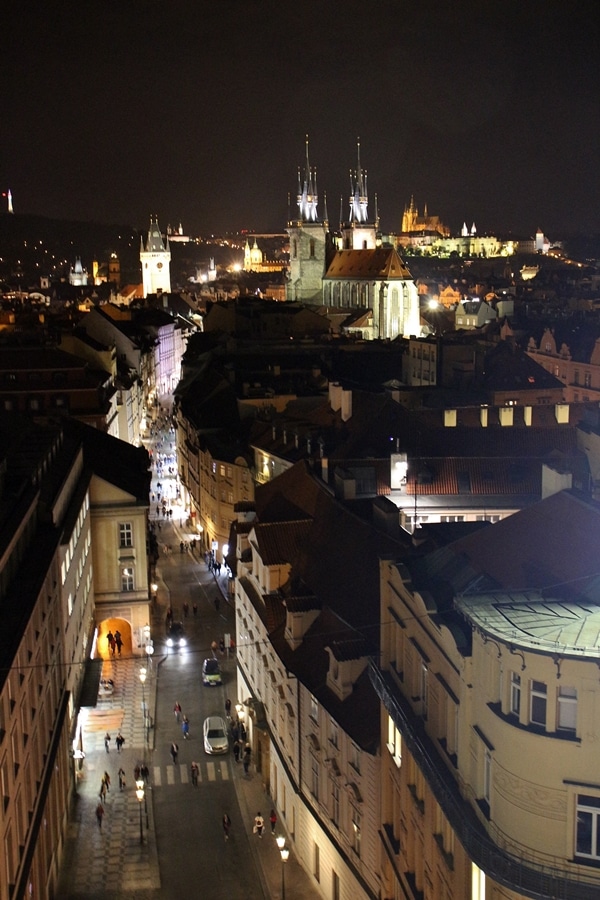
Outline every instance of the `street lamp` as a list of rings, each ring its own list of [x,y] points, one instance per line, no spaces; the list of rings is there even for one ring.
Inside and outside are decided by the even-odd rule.
[[[145,736],[146,742],[148,739],[146,723],[147,725],[147,715],[145,697],[145,683],[147,675],[147,670],[145,667],[141,667],[139,674],[139,678],[142,686],[142,700],[143,722]]]
[[[145,794],[144,789],[144,781],[141,779],[136,780],[136,796],[139,803],[139,816],[140,838],[140,844],[143,844],[143,834],[142,811],[142,802],[144,799]]]
[[[281,896],[282,900],[285,900],[285,864],[288,860],[290,851],[285,846],[285,837],[282,835],[278,835],[276,839],[277,846],[280,852],[282,864],[282,881]]]

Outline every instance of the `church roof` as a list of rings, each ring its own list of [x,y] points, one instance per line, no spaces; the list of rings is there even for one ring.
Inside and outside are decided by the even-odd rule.
[[[387,280],[395,279],[402,280],[413,278],[395,249],[380,247],[374,249],[344,250],[337,251],[332,260],[325,275],[325,279],[338,279],[343,278]]]

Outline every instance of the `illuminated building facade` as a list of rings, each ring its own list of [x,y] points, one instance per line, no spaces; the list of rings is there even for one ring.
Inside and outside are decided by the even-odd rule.
[[[547,897],[594,898],[600,889],[599,848],[600,792],[595,749],[600,723],[598,712],[598,616],[595,539],[599,527],[598,510],[569,492],[560,492],[504,521],[412,562],[381,562],[381,662],[372,664],[372,677],[380,698],[382,735],[381,826],[383,897],[483,900],[517,900]],[[560,525],[568,520],[570,536]]]

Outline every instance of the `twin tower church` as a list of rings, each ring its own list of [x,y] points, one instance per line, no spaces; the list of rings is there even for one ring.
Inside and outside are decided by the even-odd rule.
[[[361,167],[359,142],[357,167],[350,175],[349,215],[336,233],[330,230],[325,201],[323,215],[319,215],[316,171],[310,164],[307,138],[304,176],[298,171],[297,216],[289,219],[287,230],[290,241],[290,259],[285,299],[348,313],[346,322],[348,330],[362,333],[363,338],[391,340],[399,336],[419,335],[420,331],[419,301],[415,281],[394,247],[381,245],[376,201],[374,218],[370,219],[368,209],[367,172]],[[163,241],[157,220],[153,218],[146,242],[142,239],[140,257],[142,268],[144,295],[171,291],[170,276],[170,253],[168,237]]]
[[[368,210],[367,174],[360,163],[360,143],[358,144],[357,167],[350,177],[349,213],[347,221],[341,222],[339,232],[333,233],[329,227],[326,202],[323,215],[319,217],[316,169],[311,168],[307,139],[304,177],[298,172],[297,217],[289,221],[287,231],[290,238],[290,262],[286,299],[344,310],[354,319],[353,330],[360,331],[365,338],[390,340],[399,337],[420,334],[419,302],[417,289],[411,274],[394,248],[381,245],[379,238],[379,218],[375,201],[375,216],[370,220]]]

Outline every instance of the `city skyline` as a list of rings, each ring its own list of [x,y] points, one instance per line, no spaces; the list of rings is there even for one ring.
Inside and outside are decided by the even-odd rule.
[[[375,215],[375,194],[383,231],[399,231],[404,207],[413,195],[418,208],[438,216],[456,233],[462,225],[524,236],[541,227],[551,238],[579,231],[600,231],[600,185],[596,169],[600,138],[596,89],[599,71],[594,6],[580,0],[568,7],[551,2],[543,10],[519,3],[484,9],[464,0],[446,9],[426,3],[419,8],[383,0],[374,15],[355,0],[345,4],[343,14],[325,5],[316,17],[289,3],[197,4],[182,0],[165,9],[151,0],[110,8],[94,0],[85,7],[35,17],[30,10],[7,14],[2,62],[0,189],[12,190],[15,212],[145,227],[155,213],[163,229],[170,225],[195,235],[240,230],[281,231],[294,208],[298,169],[303,166],[305,134],[309,134],[311,164],[317,167],[321,217],[326,193],[329,221],[336,226],[341,209],[347,215],[350,170],[356,167],[356,140],[361,140],[361,161],[368,174],[370,217]]]

